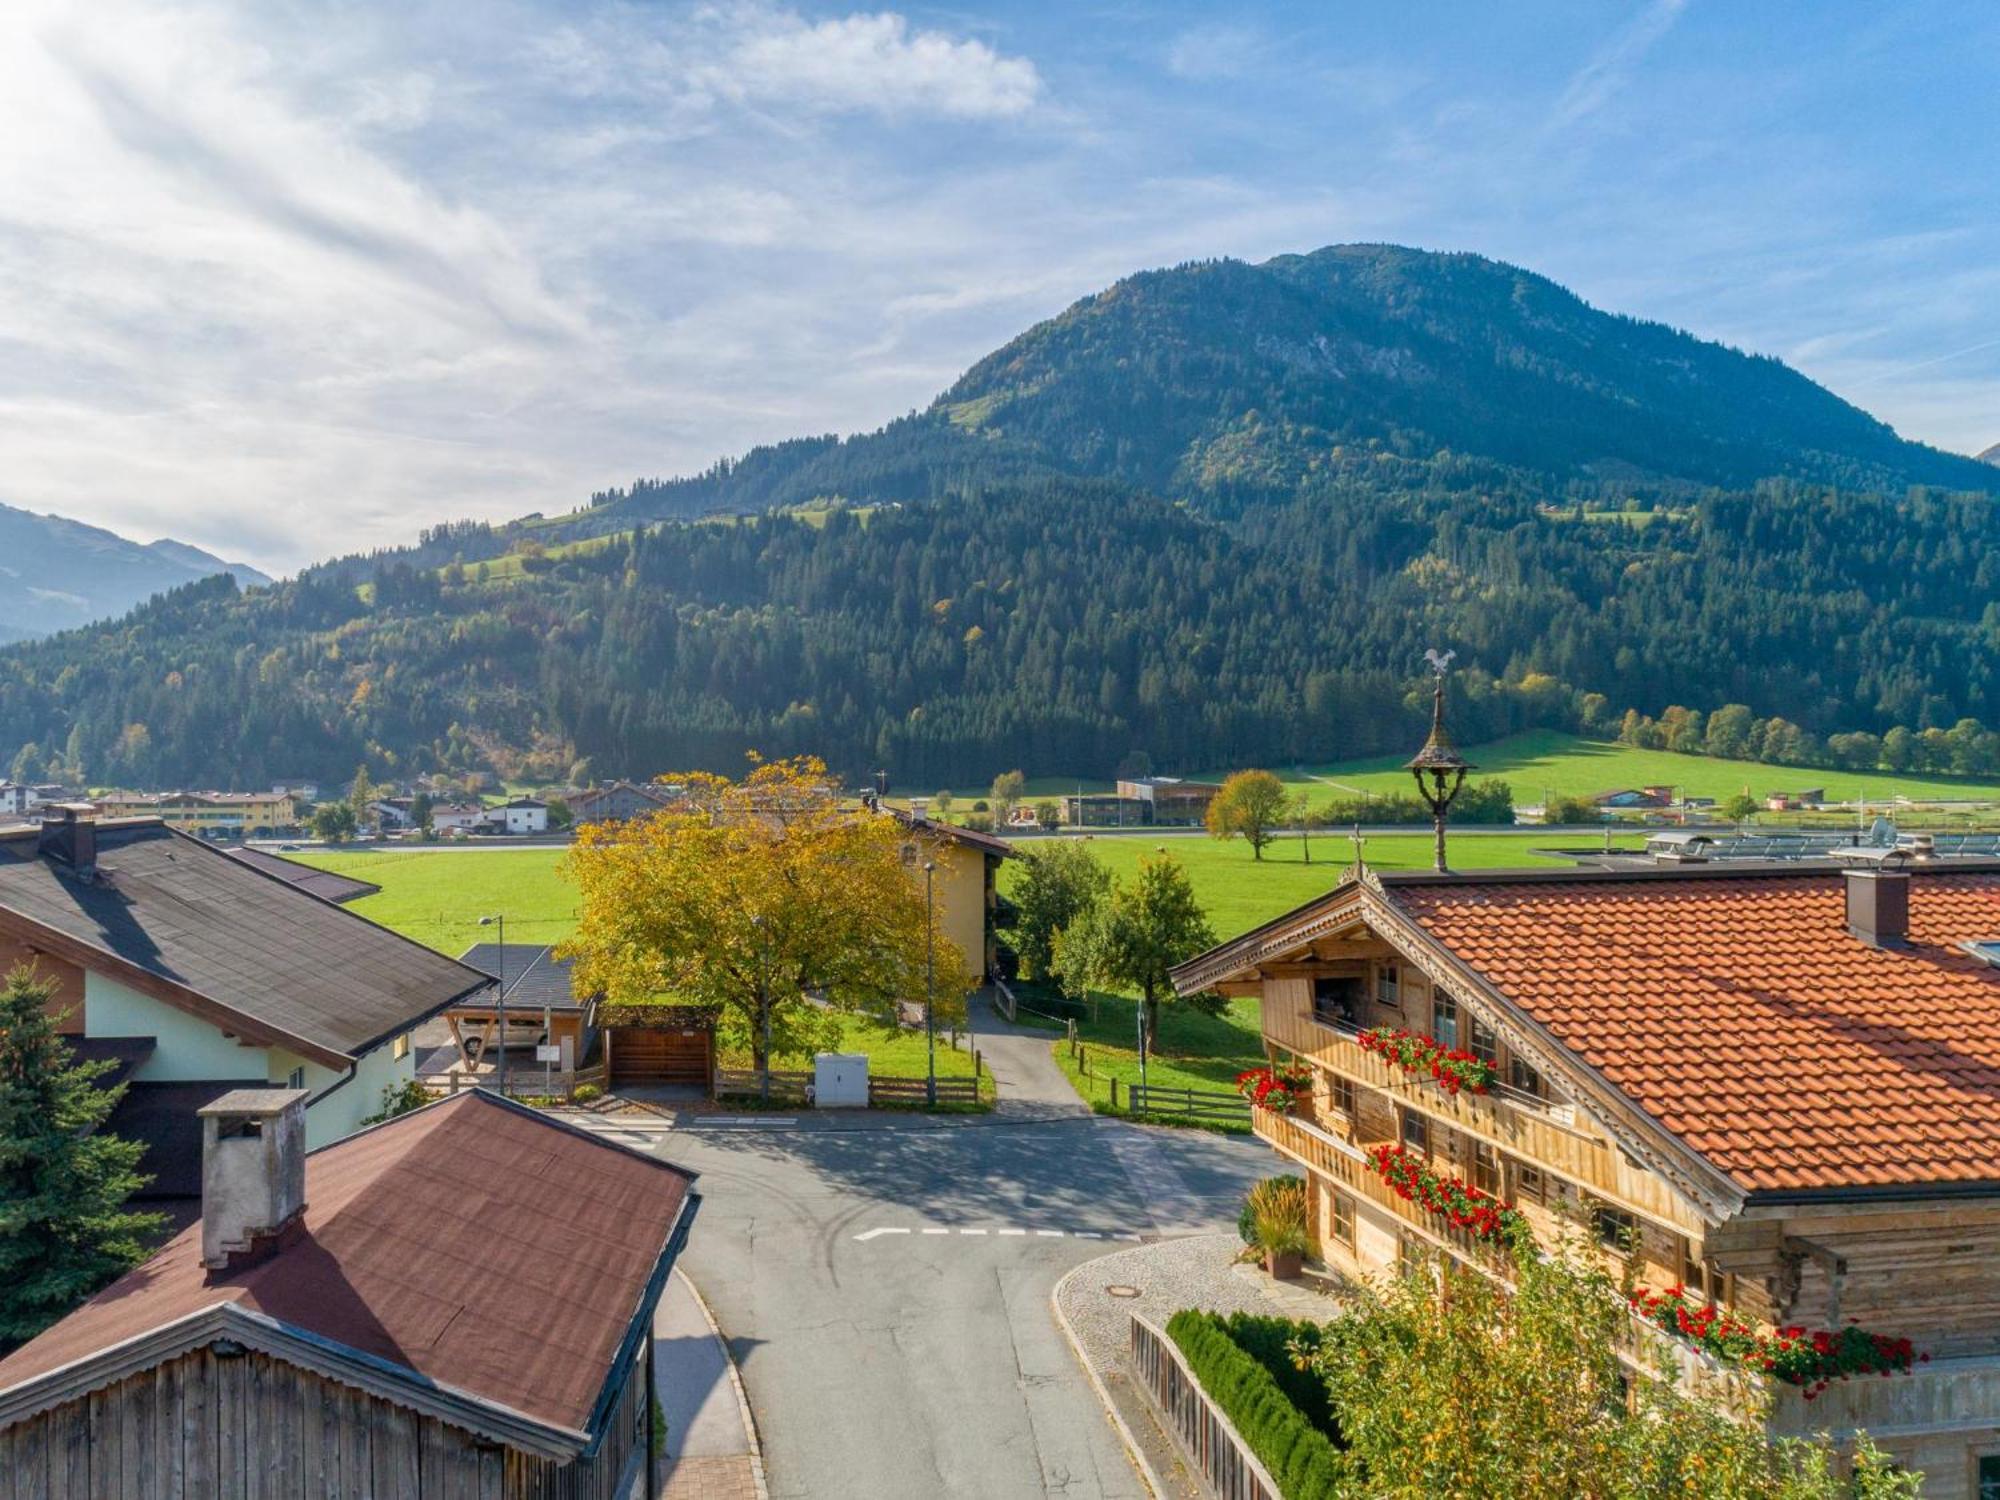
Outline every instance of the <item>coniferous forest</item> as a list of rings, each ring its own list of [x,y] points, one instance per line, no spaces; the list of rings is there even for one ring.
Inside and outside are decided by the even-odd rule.
[[[183,587],[119,621],[8,649],[0,679],[0,747],[18,774],[140,785],[256,785],[279,775],[492,771],[547,779],[739,764],[743,750],[818,752],[849,774],[882,767],[905,786],[975,781],[1016,765],[1034,774],[1104,775],[1134,750],[1165,771],[1316,761],[1405,749],[1422,734],[1421,652],[1432,644],[1458,651],[1455,729],[1466,742],[1536,725],[1616,734],[1627,716],[1738,705],[1785,724],[1784,757],[1810,763],[1835,735],[1850,757],[1873,736],[2000,724],[2000,531],[1980,464],[1910,443],[1782,365],[1593,310],[1539,277],[1476,258],[1345,246],[1256,268],[1223,261],[1131,278],[989,356],[931,408],[864,437],[801,439],[678,481],[638,481],[561,517],[437,526],[408,549],[329,562],[273,587],[240,591],[225,577]]]

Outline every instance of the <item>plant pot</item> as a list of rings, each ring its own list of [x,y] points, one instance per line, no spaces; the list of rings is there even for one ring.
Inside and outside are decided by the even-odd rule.
[[[1287,1281],[1299,1279],[1303,1268],[1303,1254],[1297,1251],[1267,1251],[1264,1258],[1265,1268],[1274,1279]]]

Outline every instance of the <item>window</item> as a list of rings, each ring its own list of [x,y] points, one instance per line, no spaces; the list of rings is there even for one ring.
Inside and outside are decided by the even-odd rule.
[[[1353,1080],[1342,1077],[1334,1077],[1330,1085],[1330,1094],[1332,1107],[1352,1119],[1357,1113],[1357,1091]]]
[[[1546,1201],[1546,1183],[1542,1169],[1518,1162],[1513,1168],[1515,1198],[1540,1204]]]
[[[1700,1247],[1693,1241],[1683,1239],[1682,1244],[1682,1262],[1680,1280],[1688,1292],[1705,1300],[1713,1300],[1708,1271],[1700,1252]]]
[[[411,1033],[404,1033],[396,1037],[392,1045],[392,1060],[400,1060],[409,1055],[411,1048]]]
[[[1448,1048],[1457,1048],[1459,1035],[1459,1016],[1457,1003],[1454,999],[1440,992],[1434,996],[1432,1036]]]
[[[1472,1184],[1482,1191],[1497,1197],[1501,1195],[1500,1159],[1496,1151],[1483,1143],[1475,1143],[1473,1150],[1472,1173]]]
[[[1355,1245],[1355,1219],[1356,1207],[1353,1199],[1338,1190],[1331,1192],[1331,1236],[1334,1242],[1352,1250]]]
[[[1402,1144],[1407,1148],[1420,1154],[1428,1156],[1431,1148],[1429,1122],[1423,1115],[1404,1110],[1401,1117],[1400,1136]]]
[[[1978,1460],[1978,1500],[2000,1500],[2000,1454],[1981,1456]]]
[[[1498,1038],[1493,1029],[1474,1016],[1470,1021],[1469,1034],[1469,1050],[1480,1059],[1497,1070],[1499,1063]]]
[[[1365,994],[1364,977],[1357,973],[1345,975],[1319,975],[1313,979],[1313,1012],[1315,1019],[1324,1024],[1350,1027],[1357,1024],[1359,1006]]]
[[[1539,1097],[1544,1093],[1540,1075],[1534,1068],[1520,1058],[1511,1058],[1508,1082],[1515,1089],[1523,1093]]]
[[[292,1089],[303,1089],[305,1085],[305,1075],[303,1065],[292,1068],[288,1077],[287,1086]]]
[[[1376,967],[1376,999],[1379,1004],[1393,1008],[1400,1008],[1401,1003],[1400,984],[1400,969],[1396,963],[1380,963]]]
[[[1594,1229],[1599,1242],[1607,1248],[1623,1253],[1635,1247],[1638,1241],[1639,1227],[1635,1216],[1621,1209],[1600,1203],[1592,1206],[1592,1213]]]

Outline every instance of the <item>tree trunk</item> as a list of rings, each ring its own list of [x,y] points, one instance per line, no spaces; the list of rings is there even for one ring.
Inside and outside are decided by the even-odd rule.
[[[1156,1051],[1156,1040],[1159,1027],[1159,1004],[1155,996],[1154,985],[1149,981],[1143,986],[1144,1002],[1146,1014],[1146,1030],[1145,1047],[1148,1055]]]

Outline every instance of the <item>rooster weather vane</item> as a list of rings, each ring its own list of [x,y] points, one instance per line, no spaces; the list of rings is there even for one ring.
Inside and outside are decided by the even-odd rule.
[[[1430,735],[1423,747],[1406,766],[1415,780],[1419,796],[1432,813],[1435,839],[1435,869],[1447,874],[1445,829],[1447,813],[1473,765],[1458,753],[1444,725],[1444,702],[1449,665],[1457,653],[1429,648],[1423,657],[1434,673],[1433,717]]]

